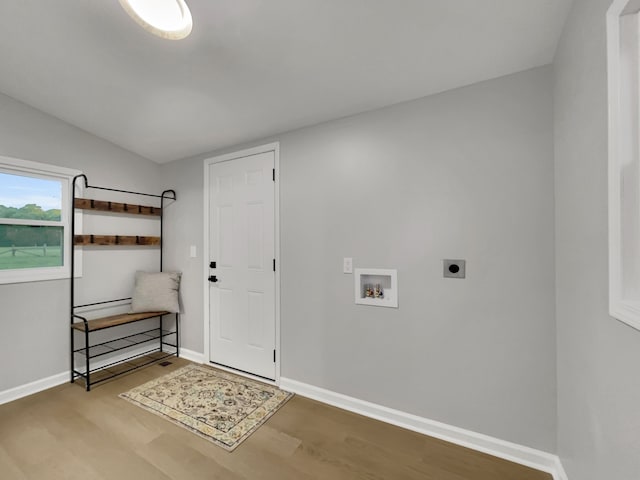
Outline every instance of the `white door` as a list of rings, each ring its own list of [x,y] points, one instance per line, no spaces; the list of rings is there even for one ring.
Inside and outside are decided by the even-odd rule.
[[[274,151],[261,153],[209,165],[209,220],[210,270],[209,284],[210,326],[210,358],[211,362],[270,379],[275,379],[275,219]]]

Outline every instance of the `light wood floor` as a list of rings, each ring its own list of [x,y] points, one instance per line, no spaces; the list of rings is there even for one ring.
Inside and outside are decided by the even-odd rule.
[[[258,479],[332,480],[351,479],[505,480],[551,480],[550,475],[348,412],[297,396],[290,401],[231,454],[197,436],[119,398],[118,394],[188,363],[180,359],[172,359],[173,364],[167,367],[155,365],[116,380],[98,385],[87,394],[80,383],[64,385],[0,406],[0,477],[4,480],[40,479],[46,480],[103,479],[125,480]]]

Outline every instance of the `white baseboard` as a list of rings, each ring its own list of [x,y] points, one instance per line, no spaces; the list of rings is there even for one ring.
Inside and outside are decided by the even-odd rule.
[[[205,360],[204,359],[204,354],[200,353],[187,349],[180,347],[180,357],[198,364],[203,364]]]
[[[324,403],[436,438],[440,439],[552,474],[554,480],[568,480],[557,455],[545,452],[450,425],[379,405],[290,379],[282,377],[280,381],[280,388]]]
[[[62,384],[66,382],[70,381],[70,372],[64,372],[45,378],[41,379],[19,386],[0,392],[0,405],[19,399]]]
[[[559,457],[556,457],[556,462],[555,473],[552,472],[554,476],[554,480],[568,480],[568,476]]]
[[[61,373],[0,392],[0,405],[57,386],[70,381],[70,372],[66,371]],[[99,361],[92,363],[91,368],[99,368],[110,363],[121,361],[132,355],[137,355],[149,350],[149,346],[141,346]],[[76,382],[84,383],[82,378],[76,378]],[[76,368],[83,372],[83,368],[76,364]],[[201,355],[194,352],[190,352],[194,356]],[[185,356],[187,360],[197,361]],[[183,349],[180,349],[180,353],[182,357]]]

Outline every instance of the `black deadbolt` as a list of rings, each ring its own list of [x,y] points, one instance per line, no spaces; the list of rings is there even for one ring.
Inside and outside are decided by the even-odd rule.
[[[460,267],[456,264],[452,264],[448,267],[449,271],[449,272],[454,273],[454,274],[459,272],[460,271]]]
[[[216,263],[215,261],[211,261],[209,265],[209,268],[214,269],[216,268]]]

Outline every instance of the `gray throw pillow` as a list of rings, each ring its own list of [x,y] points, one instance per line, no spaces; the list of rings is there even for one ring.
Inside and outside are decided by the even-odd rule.
[[[138,271],[135,276],[135,286],[131,306],[131,313],[150,312],[166,311],[174,313],[179,313],[179,305],[178,294],[181,276],[181,272],[167,272],[153,273]]]

